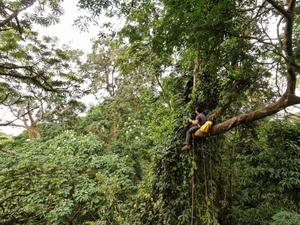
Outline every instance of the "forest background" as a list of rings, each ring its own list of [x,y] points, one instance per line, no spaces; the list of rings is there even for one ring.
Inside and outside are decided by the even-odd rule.
[[[181,1],[176,0],[120,1],[78,0],[77,7],[87,12],[73,22],[83,31],[97,28],[98,37],[93,41],[92,52],[86,53],[58,43],[56,38],[47,36],[34,30],[36,24],[48,27],[57,23],[64,12],[61,0],[2,0],[0,4],[0,108],[10,111],[11,117],[0,121],[2,127],[22,127],[25,131],[16,137],[1,133],[0,141],[0,224],[184,224],[211,224],[218,225],[245,224],[300,225],[300,131],[299,110],[300,98],[297,94],[300,66],[300,3],[294,0],[280,1],[193,0]],[[187,119],[195,116],[194,108],[199,105],[215,124],[205,137],[195,137],[193,150],[186,152],[181,152],[181,146],[188,128]],[[86,96],[95,96],[96,102],[92,108],[86,104]],[[293,105],[294,111],[286,111]]]

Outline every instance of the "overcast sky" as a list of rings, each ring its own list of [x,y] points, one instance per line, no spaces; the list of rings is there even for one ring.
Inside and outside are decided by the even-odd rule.
[[[38,32],[42,35],[54,36],[58,37],[61,44],[67,44],[74,48],[82,50],[88,53],[91,49],[91,39],[97,36],[97,29],[91,29],[87,32],[81,32],[75,25],[74,27],[74,22],[79,16],[84,14],[84,12],[78,10],[76,6],[78,1],[76,0],[65,0],[62,4],[65,11],[64,15],[61,18],[60,23],[49,27],[34,26],[34,29],[38,30]]]

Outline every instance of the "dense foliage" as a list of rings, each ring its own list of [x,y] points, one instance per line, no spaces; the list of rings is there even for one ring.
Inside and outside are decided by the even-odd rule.
[[[173,129],[167,113],[162,111],[164,106],[158,106],[152,111],[145,111],[147,103],[152,96],[144,95],[140,110],[132,109],[129,103],[123,103],[129,111],[119,112],[117,118],[122,118],[116,131],[114,120],[110,117],[111,111],[117,110],[119,105],[112,101],[108,101],[92,109],[86,117],[80,119],[71,130],[61,133],[57,128],[58,124],[45,128],[49,138],[31,143],[26,142],[26,137],[7,142],[1,149],[1,223],[8,224],[44,223],[59,224],[81,224],[94,222],[99,224],[188,224],[191,219],[191,179],[193,164],[191,153],[182,153],[174,140],[170,142]],[[253,126],[247,126],[225,135],[222,139],[210,137],[204,140],[196,152],[195,171],[197,184],[196,197],[197,210],[194,216],[203,224],[261,224],[278,223],[284,219],[278,216],[281,212],[286,214],[286,224],[292,224],[299,211],[299,187],[300,183],[299,164],[299,130],[300,123],[280,120],[267,121]]]

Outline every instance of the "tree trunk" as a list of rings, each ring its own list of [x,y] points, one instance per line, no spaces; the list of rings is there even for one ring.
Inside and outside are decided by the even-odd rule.
[[[197,49],[197,54],[195,60],[193,76],[193,92],[197,90],[198,77],[200,72],[200,59],[199,52]]]
[[[41,138],[40,137],[40,133],[39,129],[36,125],[32,125],[27,128],[28,136],[31,142],[32,141],[35,139]]]

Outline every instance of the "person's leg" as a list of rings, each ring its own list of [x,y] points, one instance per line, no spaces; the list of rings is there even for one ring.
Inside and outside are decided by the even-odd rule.
[[[192,135],[200,128],[197,126],[193,126],[187,131],[186,135],[186,139],[184,143],[185,144],[192,144],[192,137],[193,139]]]
[[[183,146],[182,150],[187,150],[191,148],[192,144],[192,137],[193,139],[192,135],[199,129],[199,126],[192,126],[186,133],[186,139],[184,143],[184,148]]]

